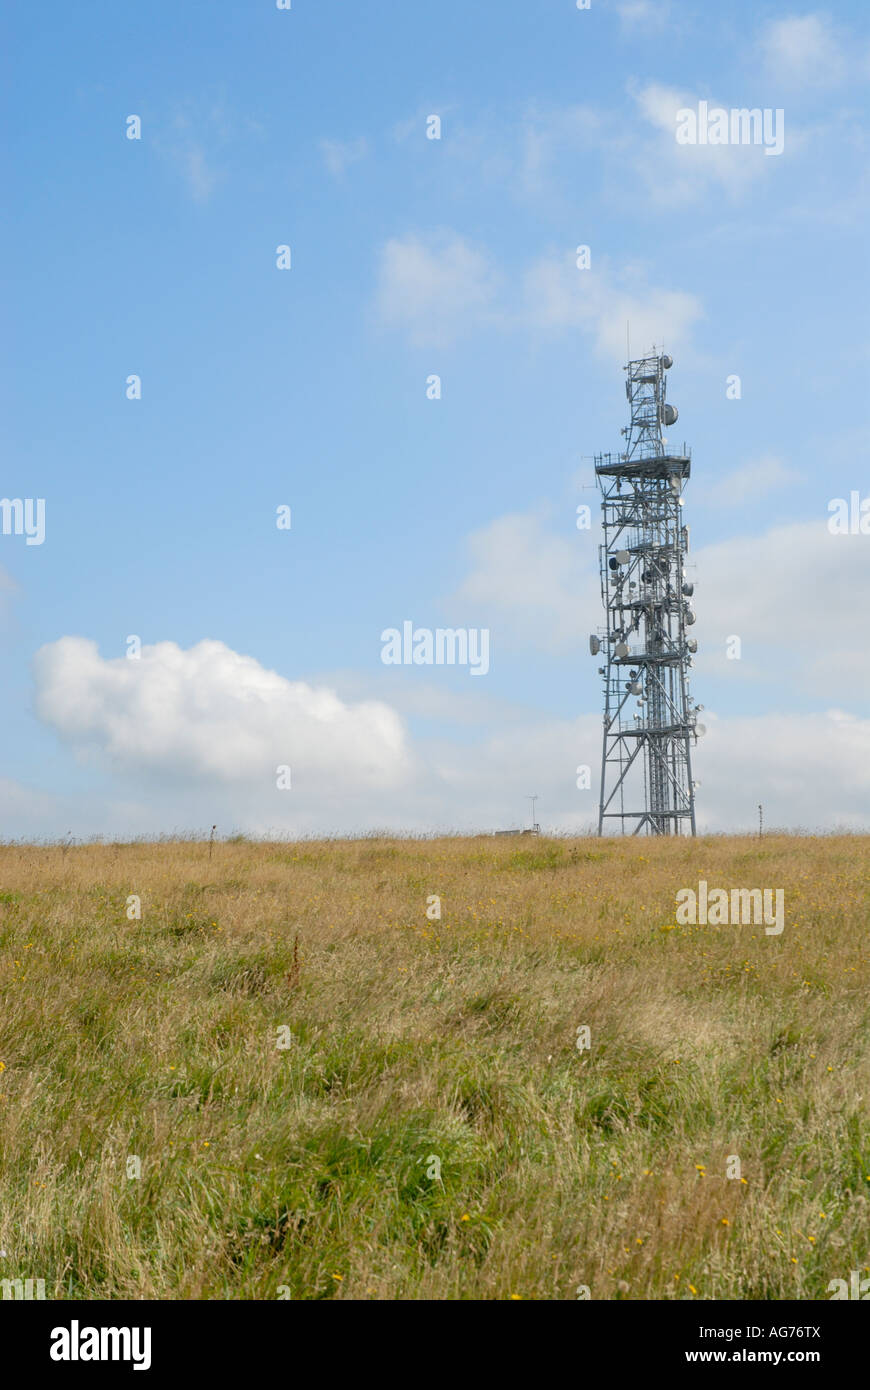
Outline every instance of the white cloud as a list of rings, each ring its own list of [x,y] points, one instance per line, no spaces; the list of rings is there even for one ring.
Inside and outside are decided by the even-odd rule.
[[[801,16],[791,16],[768,23],[759,41],[759,49],[766,72],[773,80],[795,88],[834,86],[845,79],[849,65],[843,42],[826,14],[813,13]]]
[[[221,833],[350,833],[388,828],[397,832],[470,831],[521,826],[527,815],[525,798],[530,790],[540,794],[539,817],[546,829],[579,834],[595,826],[601,726],[598,710],[567,719],[543,716],[488,698],[482,737],[420,738],[413,748],[395,711],[381,699],[352,704],[322,687],[287,680],[217,642],[203,641],[185,652],[170,642],[143,649],[141,662],[101,658],[94,642],[66,637],[41,649],[36,660],[37,712],[75,752],[96,757],[109,770],[112,793],[101,798],[90,787],[79,801],[3,782],[0,827],[5,835],[124,835],[200,830],[217,821]],[[870,823],[870,721],[833,707],[825,712],[724,719],[705,712],[708,734],[695,752],[700,829],[747,829],[761,800],[768,825],[859,828]],[[468,722],[467,702],[442,693],[428,711],[446,724]],[[276,792],[273,771],[283,761],[295,767],[293,791]],[[593,769],[593,789],[578,791],[575,770],[584,763]],[[564,553],[555,565],[559,582],[571,584],[570,560]],[[565,639],[570,637],[568,616],[558,605]],[[406,673],[390,672],[396,689]]]
[[[416,236],[388,241],[381,254],[375,300],[377,313],[385,326],[405,331],[416,346],[444,346],[492,316],[492,306],[497,287],[497,278],[487,255],[456,235],[443,234],[424,240]]]
[[[755,680],[849,706],[865,699],[870,686],[870,648],[859,639],[860,615],[870,610],[870,537],[830,535],[825,520],[776,526],[757,536],[740,536],[689,552],[689,576],[696,584],[697,635],[700,641],[697,669],[744,683]],[[539,513],[505,516],[469,536],[469,570],[452,599],[472,604],[478,620],[491,622],[500,643],[555,654],[585,648],[586,638],[602,621],[596,553],[589,548],[589,533],[579,532],[576,546],[547,528]],[[741,661],[726,658],[726,638],[740,636],[743,646]]]
[[[505,185],[506,195],[522,198],[562,222],[575,219],[584,210],[582,197],[578,205],[577,189],[594,185],[600,205],[625,214],[636,214],[639,198],[654,202],[658,211],[682,204],[721,202],[722,193],[734,205],[772,177],[784,158],[767,155],[762,144],[677,143],[678,113],[688,107],[696,111],[702,99],[712,109],[773,106],[769,80],[760,78],[757,100],[720,99],[708,89],[696,92],[658,82],[630,79],[624,84],[627,95],[608,106],[580,103],[559,107],[530,102],[507,140],[503,123],[497,129],[491,125],[472,143],[466,134],[463,149],[473,150],[479,175],[485,170]],[[784,119],[766,130],[769,144],[785,129],[785,153],[790,156],[809,147],[811,133],[817,147],[827,135],[827,129],[799,127],[790,107]],[[653,9],[637,13],[636,28],[669,22],[658,4]],[[855,139],[856,123],[851,115],[845,128],[838,116],[830,127]],[[478,144],[490,154],[485,160]]]
[[[670,5],[667,0],[622,0],[616,7],[622,29],[629,33],[637,31],[646,32],[660,30],[670,23]]]
[[[552,652],[566,650],[580,642],[587,631],[590,610],[598,593],[597,552],[590,549],[587,532],[578,532],[575,544],[547,529],[538,515],[516,514],[499,518],[468,537],[470,569],[454,596],[456,602],[467,604],[484,619],[500,629],[500,633],[510,645],[525,644]]]
[[[63,810],[57,799],[52,793],[39,791],[7,778],[0,778],[0,834],[14,838],[28,837],[36,839],[46,835],[61,833],[56,815]],[[67,816],[76,809],[69,805],[65,808]]]
[[[339,178],[343,176],[349,166],[364,159],[368,153],[368,143],[364,137],[360,137],[355,140],[345,142],[327,139],[320,140],[319,147],[327,168],[331,174]]]
[[[703,782],[698,799],[699,827],[714,830],[751,828],[760,800],[768,824],[807,829],[840,826],[854,829],[870,827],[870,720],[841,709],[842,704],[865,703],[870,684],[870,652],[858,637],[861,616],[870,606],[870,572],[867,537],[831,537],[824,522],[772,528],[764,535],[723,542],[691,554],[701,648],[692,688],[703,701],[704,671],[739,679],[761,679],[782,690],[784,702],[798,689],[835,706],[818,712],[721,718],[708,708],[703,719],[709,731],[694,753],[695,775]],[[500,642],[510,635],[531,650],[566,653],[585,648],[586,634],[601,621],[596,559],[547,529],[540,515],[502,517],[470,538],[471,568],[456,597],[474,600],[498,616]],[[532,790],[542,792],[541,823],[563,830],[578,829],[580,797],[565,780],[576,762],[590,764],[596,785],[600,752],[600,715],[584,715],[572,722],[525,720],[508,752],[497,734],[456,772],[472,786],[490,766],[494,784],[499,784],[498,758],[511,756]],[[725,637],[740,634],[745,647],[742,663],[725,660]],[[523,756],[527,745],[535,750],[531,761]]]
[[[406,736],[400,718],[386,705],[372,701],[348,707],[330,690],[288,680],[217,641],[202,641],[185,651],[170,641],[142,648],[141,659],[101,658],[95,642],[77,637],[65,637],[40,649],[34,660],[37,714],[76,752],[127,772],[145,772],[163,777],[275,788],[277,766],[289,765],[300,785],[318,785],[321,795],[395,784],[410,770]]]
[[[577,826],[577,810],[564,790],[574,786],[573,768],[599,726],[591,716],[574,721],[517,721],[517,708],[489,699],[475,717],[464,698],[438,691],[434,674],[423,706],[430,716],[460,725],[486,715],[487,735],[470,745],[465,739],[429,739],[412,750],[400,717],[382,699],[348,703],[326,688],[290,681],[215,641],[204,641],[185,651],[169,641],[143,648],[140,660],[101,657],[93,641],[69,636],[42,648],[35,658],[37,715],[84,761],[97,761],[126,794],[77,807],[72,821],[68,802],[9,784],[0,824],[5,834],[32,833],[34,815],[42,813],[41,834],[110,834],[150,833],[200,828],[217,821],[223,833],[235,828],[257,833],[346,833],[389,827],[398,832],[507,827],[522,820],[526,781],[535,774],[548,793],[555,824]],[[293,767],[293,790],[277,792],[274,769],[285,762]],[[412,672],[390,671],[379,678],[398,686]]]
[[[183,650],[170,641],[143,648],[141,660],[103,659],[93,642],[70,636],[41,649],[35,660],[37,714],[75,754],[105,769],[111,796],[88,790],[81,805],[8,784],[0,824],[5,834],[124,834],[207,828],[209,824],[256,833],[350,833],[383,828],[399,832],[474,831],[522,825],[529,791],[540,794],[539,819],[549,829],[577,834],[595,825],[601,726],[597,706],[570,718],[555,718],[478,691],[455,693],[438,669],[425,673],[395,667],[342,682],[387,698],[350,698],[325,684],[289,680],[213,640]],[[860,635],[870,599],[867,537],[831,536],[823,518],[717,543],[690,553],[701,644],[692,690],[706,705],[707,736],[695,750],[699,829],[749,829],[761,801],[768,826],[870,827],[870,720],[860,716],[870,684],[870,655]],[[493,642],[556,654],[585,652],[586,634],[600,622],[597,559],[588,533],[558,536],[540,513],[502,517],[469,537],[469,571],[450,604],[467,603],[493,624]],[[704,688],[712,673],[719,679],[763,681],[781,706],[792,704],[796,692],[825,702],[817,712],[718,717]],[[435,721],[439,735],[410,737],[398,707],[414,718]],[[293,767],[293,791],[277,792],[274,773],[281,763]],[[743,661],[725,661],[725,637],[736,634],[743,640]],[[592,767],[593,790],[576,789],[576,767]]]
[[[631,325],[632,342],[648,347],[654,342],[683,352],[694,323],[703,314],[699,299],[687,292],[650,287],[637,267],[627,266],[617,278],[593,250],[592,270],[577,270],[575,252],[541,258],[521,278],[519,298],[511,302],[502,296],[503,281],[487,255],[456,236],[443,235],[439,240],[426,242],[416,237],[389,240],[382,253],[374,305],[383,324],[406,333],[413,344],[441,346],[474,329],[495,324],[503,328],[557,332],[570,329],[591,333],[597,351],[606,358],[624,360],[626,323]]]
[[[479,678],[461,686],[444,684],[442,672],[437,668],[430,668],[430,678],[426,679],[421,668],[414,668],[412,681],[405,680],[405,672],[391,666],[372,671],[346,670],[331,673],[326,682],[346,700],[375,699],[388,699],[390,707],[403,717],[430,724],[468,727],[520,721],[529,717],[530,711],[527,705],[511,702],[491,692],[484,679]],[[450,605],[454,608],[455,598],[451,596]]]
[[[777,713],[753,717],[720,719],[706,711],[703,717],[709,732],[693,753],[693,773],[701,783],[697,796],[698,825],[700,830],[748,830],[757,824],[757,804],[763,804],[766,826],[807,830],[842,828],[854,830],[870,828],[870,721],[835,710],[801,715]]]
[[[598,259],[593,248],[591,270],[577,270],[574,255],[541,259],[526,275],[525,286],[528,319],[537,327],[551,329],[577,329],[593,334],[596,351],[603,357],[624,362],[626,347],[626,323],[630,324],[632,344],[647,352],[653,343],[685,355],[693,324],[704,315],[701,303],[694,295],[681,291],[659,289],[647,286],[633,268],[626,269],[617,282],[606,263]]]
[[[257,834],[349,834],[381,829],[398,833],[471,832],[520,827],[528,822],[527,794],[539,794],[538,817],[546,830],[575,835],[596,828],[602,721],[597,711],[563,719],[528,714],[521,722],[510,708],[506,719],[492,709],[485,734],[474,742],[448,737],[418,741],[413,778],[359,792],[359,784],[340,774],[325,782],[324,795],[296,800],[296,793],[269,793],[262,785],[205,783],[191,775],[150,781],[147,796],[120,798],[62,800],[9,783],[0,783],[0,832],[11,837],[103,834],[111,837],[207,830],[216,820],[220,835],[240,831]],[[697,800],[699,831],[748,830],[756,824],[757,804],[762,802],[768,827],[869,829],[870,821],[870,721],[833,709],[818,714],[720,718],[708,709],[703,716],[709,732],[693,753],[693,773],[700,783]],[[576,785],[576,769],[583,764],[592,768],[592,788],[581,792]]]
[[[678,144],[676,139],[677,113],[684,109],[698,110],[699,100],[706,100],[710,110],[744,104],[717,101],[709,92],[696,94],[654,83],[639,87],[630,84],[630,90],[641,116],[656,133],[635,143],[634,168],[650,196],[660,203],[687,203],[708,199],[717,189],[735,202],[748,193],[759,179],[770,176],[782,157],[768,157],[762,145],[722,144]],[[795,150],[803,138],[789,118],[785,137],[787,150]]]
[[[697,630],[701,643],[700,669],[714,668],[718,674],[741,680],[760,677],[840,705],[866,701],[870,686],[870,651],[861,636],[862,617],[870,608],[870,537],[830,535],[825,520],[773,527],[761,535],[739,537],[704,547],[689,557],[695,563]],[[725,641],[731,634],[741,637],[743,655],[740,661],[725,659]]]
[[[789,468],[777,456],[765,455],[740,467],[729,474],[716,480],[701,496],[700,500],[712,502],[717,506],[739,506],[748,501],[757,501],[767,495],[801,481],[802,475]]]

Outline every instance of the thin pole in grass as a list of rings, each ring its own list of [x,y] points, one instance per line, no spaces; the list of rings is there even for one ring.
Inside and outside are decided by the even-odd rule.
[[[216,825],[212,825],[211,832],[209,844],[209,861],[211,861],[213,848],[214,839],[214,835],[216,830]]]
[[[758,805],[759,819],[759,839],[763,838],[763,809],[761,804]]]

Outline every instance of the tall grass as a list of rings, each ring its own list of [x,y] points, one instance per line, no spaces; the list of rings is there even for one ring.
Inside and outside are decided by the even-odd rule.
[[[829,1280],[870,1272],[867,947],[870,843],[865,837],[666,840],[471,840],[193,843],[0,848],[0,1277],[45,1278],[49,1295],[79,1298],[472,1298],[575,1299],[585,1285],[593,1298],[826,1299]],[[717,886],[784,888],[787,921],[779,938],[756,926],[675,927],[675,893],[702,878]],[[141,898],[141,920],[127,918],[130,895]],[[441,897],[441,920],[426,916],[431,896]],[[591,1047],[576,1047],[582,1026],[591,1029]]]

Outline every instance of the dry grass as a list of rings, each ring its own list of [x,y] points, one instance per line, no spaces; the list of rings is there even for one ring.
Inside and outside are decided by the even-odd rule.
[[[870,1154],[866,1128],[868,859],[867,838],[663,841],[442,840],[259,844],[198,843],[0,849],[0,981],[5,999],[0,1028],[0,1276],[45,1278],[49,1295],[79,1298],[276,1298],[282,1285],[296,1298],[575,1298],[581,1284],[596,1298],[828,1298],[827,1283],[869,1265]],[[702,878],[715,885],[784,888],[787,925],[779,938],[751,926],[673,928],[675,892]],[[725,1178],[728,1155],[739,1155],[744,1181]],[[142,920],[127,920],[128,895],[141,897]],[[442,920],[425,916],[430,894],[441,895]],[[576,1049],[579,1026],[591,1027],[591,1050]],[[141,1159],[141,1179],[127,1179],[127,1157]],[[289,1048],[276,1046],[281,1026],[292,1032]]]

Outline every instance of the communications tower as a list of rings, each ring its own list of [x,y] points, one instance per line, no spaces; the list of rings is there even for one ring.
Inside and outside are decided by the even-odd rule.
[[[604,651],[604,725],[598,834],[604,835],[606,821],[618,821],[622,834],[696,834],[691,748],[705,729],[696,720],[703,707],[691,703],[688,674],[698,642],[686,632],[694,624],[693,587],[686,574],[689,532],[683,521],[683,490],[691,472],[690,452],[670,452],[663,431],[675,423],[679,412],[666,401],[666,374],[673,364],[670,356],[659,354],[630,361],[624,371],[632,421],[621,432],[626,440],[624,453],[595,455],[595,471],[602,494],[603,543],[600,548],[601,590],[607,625],[589,638],[592,655]]]

